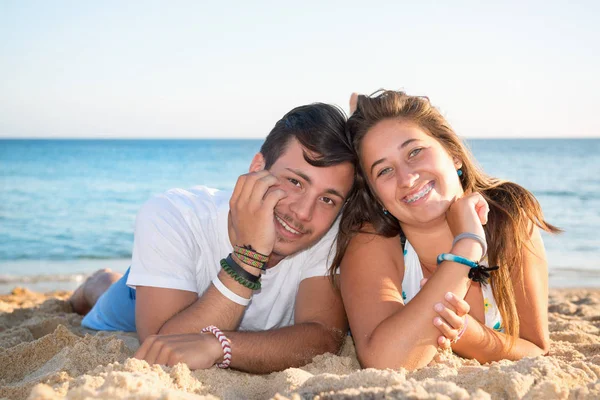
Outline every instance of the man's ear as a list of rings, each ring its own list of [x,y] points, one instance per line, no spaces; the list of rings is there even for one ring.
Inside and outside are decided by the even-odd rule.
[[[264,156],[259,151],[253,158],[249,168],[249,172],[256,172],[264,170],[265,166],[265,161]]]

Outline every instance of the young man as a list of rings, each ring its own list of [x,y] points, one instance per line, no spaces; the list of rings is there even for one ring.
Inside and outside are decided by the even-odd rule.
[[[265,373],[305,364],[318,354],[338,351],[348,328],[341,299],[327,278],[326,273],[337,228],[336,219],[353,187],[355,158],[344,133],[345,115],[333,106],[319,103],[296,108],[285,115],[268,135],[260,151],[252,160],[248,174],[240,176],[232,194],[199,186],[190,190],[172,190],[147,202],[137,216],[131,268],[122,278],[106,269],[91,277],[71,298],[74,308],[84,314],[93,305],[81,324],[93,329],[137,331],[141,344],[135,356],[148,362],[171,365],[184,361],[191,369],[208,368],[215,364],[256,373]]]

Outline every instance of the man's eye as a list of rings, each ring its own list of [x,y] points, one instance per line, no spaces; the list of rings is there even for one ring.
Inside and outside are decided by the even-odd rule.
[[[329,205],[334,205],[336,204],[335,201],[330,198],[326,197],[322,197],[322,201]]]
[[[409,153],[409,158],[413,157],[417,155],[421,152],[422,148],[416,148]]]
[[[379,177],[388,173],[392,170],[390,169],[392,168],[388,167],[386,168],[385,168],[378,172],[377,177]]]
[[[294,185],[294,186],[301,187],[301,185],[299,181],[293,178],[288,178],[288,181]]]

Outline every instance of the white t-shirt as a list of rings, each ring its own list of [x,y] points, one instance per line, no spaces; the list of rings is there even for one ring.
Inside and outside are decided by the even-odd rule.
[[[200,296],[208,289],[212,280],[221,270],[220,260],[232,252],[233,248],[228,236],[228,217],[231,192],[198,186],[188,190],[173,189],[151,199],[143,205],[136,218],[132,263],[127,283],[130,287],[141,286],[158,287],[196,292]],[[338,220],[325,236],[312,247],[284,259],[275,266],[266,270],[261,279],[262,288],[254,293],[251,302],[247,307],[240,325],[240,330],[265,330],[292,325],[294,321],[294,306],[299,284],[304,279],[316,276],[326,276],[329,263],[333,260],[334,251],[333,245],[338,228]]]

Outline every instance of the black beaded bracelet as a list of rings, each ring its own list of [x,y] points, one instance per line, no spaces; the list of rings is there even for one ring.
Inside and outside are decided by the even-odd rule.
[[[235,261],[230,253],[226,259],[227,264],[240,276],[249,281],[255,283],[260,281],[260,275],[254,275],[247,271],[243,268]]]
[[[226,259],[221,259],[220,262],[221,266],[226,273],[237,282],[246,287],[253,290],[257,290],[261,288],[260,280],[260,276],[255,276],[251,274],[246,271],[231,259],[232,262],[231,266]],[[230,259],[231,255],[227,258]]]

